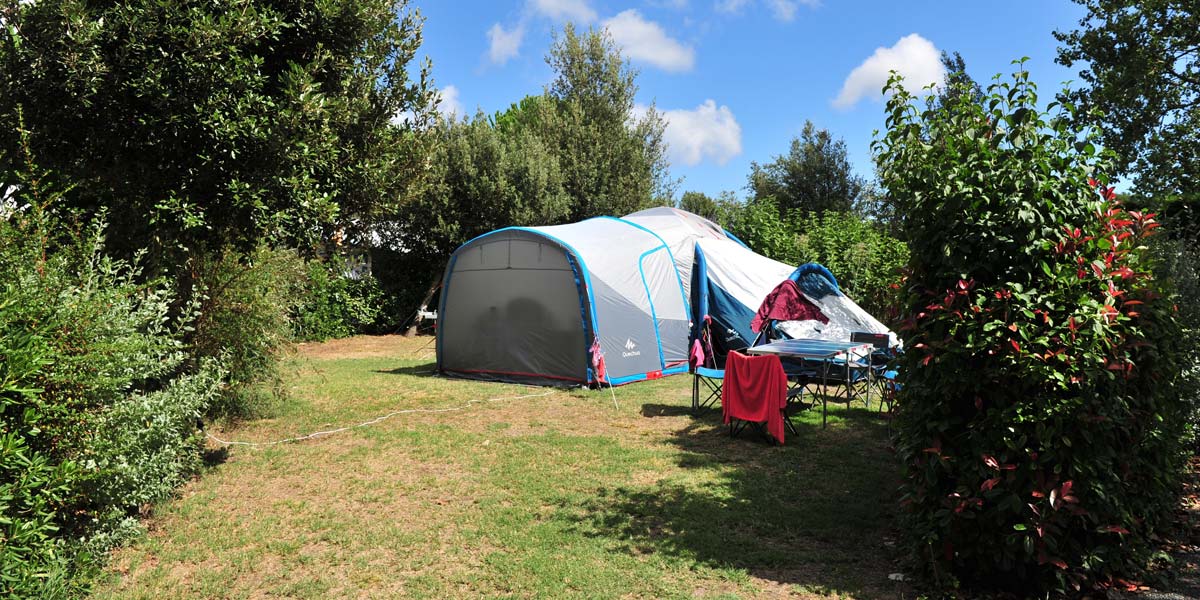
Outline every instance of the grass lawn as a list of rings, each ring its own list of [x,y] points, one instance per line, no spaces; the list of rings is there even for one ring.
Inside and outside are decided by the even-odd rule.
[[[548,396],[477,404],[461,412],[402,414],[376,424],[319,439],[262,448],[235,447],[214,453],[213,466],[174,500],[156,508],[143,538],[116,553],[95,598],[591,597],[719,598],[792,596],[796,597],[895,598],[912,594],[888,578],[896,558],[889,542],[897,470],[886,447],[886,423],[873,409],[830,407],[829,428],[821,430],[819,411],[809,411],[785,447],[769,446],[752,430],[730,440],[716,409],[697,419],[689,415],[691,378],[678,376],[616,388],[617,410],[608,391],[555,391]],[[400,409],[449,407],[468,401],[545,392],[540,388],[433,377],[431,338],[359,337],[301,347],[288,370],[291,398],[271,417],[212,432],[223,439],[263,442],[359,422]]]

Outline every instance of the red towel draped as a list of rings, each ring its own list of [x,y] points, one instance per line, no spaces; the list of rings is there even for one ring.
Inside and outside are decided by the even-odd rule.
[[[729,423],[732,417],[751,422],[766,422],[768,431],[781,445],[784,441],[784,417],[781,411],[786,407],[787,379],[778,355],[748,356],[735,352],[730,352],[727,357],[722,393],[722,409],[725,423]]]
[[[751,324],[752,330],[756,333],[760,332],[766,321],[771,320],[793,321],[810,320],[816,320],[822,323],[828,323],[829,319],[809,300],[805,297],[796,283],[789,279],[781,283],[768,294],[761,304]]]

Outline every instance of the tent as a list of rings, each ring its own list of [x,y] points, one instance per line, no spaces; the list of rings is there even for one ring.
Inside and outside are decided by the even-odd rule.
[[[750,326],[757,309],[769,292],[795,271],[794,267],[758,254],[733,240],[701,239],[694,244],[694,262],[691,287],[694,311],[694,322],[698,328],[703,322],[706,315],[712,319],[710,330],[714,343],[725,349],[738,349],[748,347],[756,337]]]
[[[513,227],[490,232],[465,243],[452,254],[443,277],[437,345],[437,365],[440,372],[470,378],[580,385],[604,382],[616,385],[685,371],[690,319],[687,297],[670,247],[660,236],[638,223],[602,216],[573,224],[542,227]],[[603,377],[596,371],[592,349],[597,342],[607,370]]]
[[[779,329],[792,338],[816,338],[837,341],[850,341],[852,332],[888,334],[891,347],[899,346],[900,340],[886,326],[842,293],[835,277],[828,269],[817,263],[807,263],[798,267],[788,278],[796,282],[804,295],[830,320],[826,324],[816,320],[788,321],[779,324]]]
[[[733,241],[745,248],[744,243],[712,221],[692,213],[672,207],[656,207],[625,215],[622,219],[642,226],[658,234],[670,248],[675,259],[677,268],[688,298],[692,298],[690,286],[694,261],[694,250],[696,242],[701,239]]]
[[[687,371],[688,344],[709,315],[713,340],[724,349],[745,348],[756,338],[749,325],[764,298],[783,280],[790,277],[831,322],[787,322],[779,325],[788,336],[848,340],[851,331],[890,332],[840,291],[832,274],[817,264],[794,267],[754,253],[738,239],[707,219],[678,209],[662,207],[638,212],[622,218],[601,217],[567,225],[503,228],[468,241],[452,254],[443,277],[437,343],[437,366],[441,373],[470,378],[582,385],[605,383],[616,385]],[[597,355],[603,355],[606,373],[598,373]]]

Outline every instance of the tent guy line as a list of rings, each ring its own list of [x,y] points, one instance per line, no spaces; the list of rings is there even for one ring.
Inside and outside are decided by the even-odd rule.
[[[464,410],[476,404],[490,403],[544,397],[563,390],[553,389],[541,393],[523,395],[471,400],[458,406],[435,409],[407,409],[394,411],[361,423],[329,430],[315,432],[301,436],[266,442],[227,441],[217,437],[210,432],[205,432],[206,437],[223,446],[265,447],[316,439],[351,430],[373,425],[401,414],[422,413],[444,413]]]

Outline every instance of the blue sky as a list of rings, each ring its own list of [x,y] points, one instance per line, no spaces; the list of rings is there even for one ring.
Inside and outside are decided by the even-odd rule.
[[[553,76],[543,60],[553,32],[566,22],[607,28],[640,73],[638,104],[653,104],[667,115],[673,177],[684,178],[679,191],[695,190],[714,195],[730,189],[742,198],[751,161],[762,163],[787,150],[790,139],[799,133],[806,119],[846,141],[852,163],[863,176],[871,176],[870,144],[873,130],[883,128],[882,82],[891,68],[918,80],[940,77],[939,51],[960,51],[972,76],[985,85],[995,73],[1011,73],[1010,61],[1027,55],[1027,68],[1047,99],[1067,80],[1078,80],[1076,74],[1054,63],[1056,44],[1052,31],[1073,28],[1084,11],[1069,0],[950,1],[746,0],[499,0],[489,1],[413,0],[426,19],[421,54],[431,58],[436,86],[443,91],[442,111],[473,114],[477,107],[488,113],[503,109],[526,95],[540,93]]]

